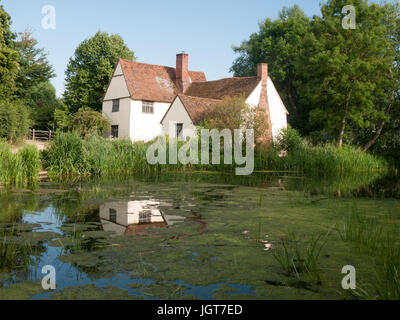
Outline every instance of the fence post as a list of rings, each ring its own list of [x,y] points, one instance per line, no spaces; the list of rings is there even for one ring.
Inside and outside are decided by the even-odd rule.
[[[32,136],[32,140],[35,141],[35,129],[32,129],[32,134],[33,132]]]
[[[49,141],[51,141],[52,137],[52,132],[50,129],[49,134]]]

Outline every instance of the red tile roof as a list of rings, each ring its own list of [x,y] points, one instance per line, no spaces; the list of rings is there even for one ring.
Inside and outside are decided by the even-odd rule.
[[[171,67],[161,66],[136,62],[120,59],[122,69],[132,99],[137,100],[146,100],[160,102],[166,102],[171,103],[179,92],[176,86],[176,69]],[[201,72],[189,71],[189,75],[192,81],[197,83],[206,81],[205,73]]]
[[[233,78],[228,78],[214,81],[202,82],[193,82],[189,89],[185,93],[185,95],[206,98],[218,99],[222,99],[226,96],[234,97],[244,95],[247,99],[254,90],[260,82],[261,80],[256,77],[235,77]]]
[[[211,111],[213,106],[221,101],[221,100],[205,98],[196,97],[184,95],[178,95],[194,124],[196,124],[202,120],[207,112]]]

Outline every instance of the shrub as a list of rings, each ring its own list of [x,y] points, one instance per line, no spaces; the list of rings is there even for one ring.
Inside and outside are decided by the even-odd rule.
[[[86,163],[83,140],[75,133],[58,133],[52,143],[50,148],[45,154],[46,165],[50,175],[63,176],[81,175],[86,173]]]
[[[297,149],[302,148],[304,145],[303,140],[299,133],[295,129],[288,127],[290,128],[284,129],[283,129],[278,137],[277,141],[277,145],[278,149],[283,151],[292,152]]]
[[[27,136],[29,131],[29,127],[31,122],[28,109],[20,102],[17,101],[13,102],[6,102],[2,101],[4,102],[0,102],[0,138],[4,138],[8,141],[15,142]]]
[[[98,135],[102,136],[108,131],[110,130],[110,123],[108,119],[104,117],[101,113],[88,108],[81,108],[79,111],[71,116],[70,125],[70,129],[76,132],[82,137],[86,137],[92,135]]]

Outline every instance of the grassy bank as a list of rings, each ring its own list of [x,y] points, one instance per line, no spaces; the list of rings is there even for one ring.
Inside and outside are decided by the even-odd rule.
[[[344,146],[340,148],[330,144],[315,146],[304,144],[288,152],[285,157],[279,156],[279,150],[273,150],[266,155],[256,157],[256,167],[261,169],[276,170],[283,170],[294,171],[306,174],[334,174],[348,172],[366,172],[387,169],[387,164],[384,160],[365,152],[358,148],[349,146]]]
[[[48,151],[43,152],[44,166],[49,172],[51,178],[69,177],[114,176],[119,175],[123,176],[137,174],[159,173],[170,171],[198,170],[223,171],[233,171],[236,165],[204,165],[200,164],[152,165],[147,162],[146,152],[151,143],[132,143],[128,140],[109,140],[94,136],[88,139],[82,139],[74,133],[64,133],[58,135]],[[357,148],[346,146],[339,148],[332,145],[312,146],[300,141],[285,141],[286,145],[278,145],[273,150],[266,152],[255,152],[255,170],[283,170],[294,171],[304,174],[342,174],[348,172],[384,170],[387,166],[386,162]],[[283,147],[288,149],[287,156],[279,156]],[[223,154],[221,154],[221,163],[223,160]]]
[[[25,186],[36,182],[42,165],[39,151],[33,146],[26,146],[21,150],[14,154],[11,152],[11,148],[9,144],[3,141],[0,141],[0,183],[7,185],[12,185]]]

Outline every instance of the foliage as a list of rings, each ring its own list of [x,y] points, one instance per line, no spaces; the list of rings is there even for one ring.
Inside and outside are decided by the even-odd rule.
[[[11,23],[11,19],[8,13],[4,11],[3,6],[0,5],[0,99],[9,99],[16,90],[16,79],[17,77],[19,64],[18,63],[19,56],[17,51],[13,48],[13,42],[15,35],[11,32],[10,27]]]
[[[32,125],[35,129],[42,130],[54,130],[55,123],[54,122],[54,114],[56,109],[60,108],[60,102],[57,98],[55,89],[50,82],[42,82],[37,85],[33,87],[28,91],[26,91],[24,99],[25,102],[29,108],[32,120]]]
[[[0,101],[0,138],[4,138],[9,141],[14,142],[23,138],[27,136],[29,129],[30,124],[29,111],[22,103],[18,101],[12,102],[4,102]]]
[[[102,98],[113,73],[117,61],[121,58],[131,60],[135,58],[133,52],[129,50],[122,38],[118,35],[110,35],[107,33],[98,32],[93,37],[82,42],[75,51],[74,55],[70,60],[66,72],[66,89],[64,95],[65,102],[68,106],[71,112],[75,112],[83,107],[87,107],[97,111],[101,111],[102,103]]]
[[[49,80],[55,76],[52,66],[49,63],[43,48],[37,48],[38,42],[33,36],[31,30],[28,29],[18,35],[21,37],[15,42],[15,46],[18,51],[20,56],[19,63],[20,67],[17,82],[18,91],[17,94],[20,98],[24,98],[27,92],[29,92],[36,87],[41,85],[43,83],[48,83]]]
[[[240,129],[244,130],[247,129],[254,129],[254,133],[256,141],[261,142],[266,139],[268,126],[267,118],[264,110],[258,108],[254,108],[247,105],[245,96],[233,97],[226,96],[223,100],[212,107],[204,116],[201,126],[211,129],[216,129],[220,130],[229,129],[233,132],[233,130]]]
[[[294,129],[290,127],[286,129],[284,129],[279,133],[277,144],[278,149],[284,151],[288,152],[292,152],[297,149],[300,148],[304,147],[304,143],[302,138],[298,132]]]
[[[267,19],[260,24],[259,31],[251,35],[249,39],[233,50],[240,55],[233,64],[232,69],[236,76],[252,76],[256,74],[256,65],[261,62],[270,63],[269,72],[290,112],[289,123],[304,135],[312,135],[312,140],[320,142],[335,142],[340,146],[344,143],[351,143],[362,147],[367,150],[380,140],[381,133],[387,135],[383,146],[390,145],[393,139],[396,146],[397,135],[392,123],[396,119],[394,115],[399,107],[399,89],[400,7],[399,3],[370,4],[365,0],[329,0],[321,5],[321,16],[306,17],[298,6],[283,9],[278,19],[274,21]],[[357,23],[356,29],[345,30],[342,26],[342,10],[345,5],[354,5],[357,13],[356,19]]]
[[[78,133],[79,136],[86,137],[92,135],[104,135],[110,128],[110,123],[108,119],[104,117],[101,113],[93,110],[89,108],[83,108],[71,116],[70,123],[70,129]]]
[[[322,235],[312,235],[310,239],[306,241],[301,241],[295,232],[289,232],[288,238],[280,240],[280,246],[274,251],[274,257],[289,276],[290,275],[295,277],[299,280],[301,280],[301,274],[305,273],[315,278],[319,283],[320,278],[318,262],[321,254],[321,251],[325,245]]]
[[[0,141],[0,182],[2,183],[16,185],[28,185],[37,182],[39,172],[41,168],[41,160],[39,152],[35,146],[27,146],[15,154],[12,153],[9,145],[5,141]]]
[[[295,67],[295,62],[306,34],[309,33],[310,25],[310,20],[299,7],[296,5],[291,8],[283,8],[277,20],[265,19],[259,26],[259,31],[251,35],[249,40],[245,41],[239,46],[234,48],[235,53],[240,55],[234,62],[231,69],[236,76],[253,76],[257,75],[257,64],[263,62],[269,64],[269,73],[290,113],[289,119],[292,125],[298,129],[302,129],[307,120],[303,117],[307,114],[299,103],[299,95],[297,92],[297,84],[299,76]]]
[[[358,213],[357,208],[352,206],[350,215],[346,215],[340,234],[343,240],[356,243],[360,250],[375,258],[376,263],[373,286],[358,285],[357,290],[353,293],[357,298],[364,299],[395,300],[400,300],[400,240],[397,228],[391,222],[387,220],[383,222],[376,217],[367,217]]]
[[[293,129],[285,130],[281,136],[278,145],[272,150],[266,154],[262,154],[256,157],[256,169],[263,168],[269,170],[286,170],[295,171],[311,175],[319,175],[322,173],[335,175],[346,172],[387,170],[388,166],[387,162],[379,157],[364,152],[359,148],[345,145],[341,148],[332,144],[323,144],[316,146],[310,144],[303,140],[299,140],[299,135]],[[283,147],[289,148],[286,156],[280,156]]]
[[[54,120],[54,124],[57,129],[57,130],[61,130],[64,131],[68,129],[70,125],[71,121],[71,115],[69,112],[68,107],[64,104],[62,100],[59,103],[58,107],[54,110],[54,114],[53,116]]]

